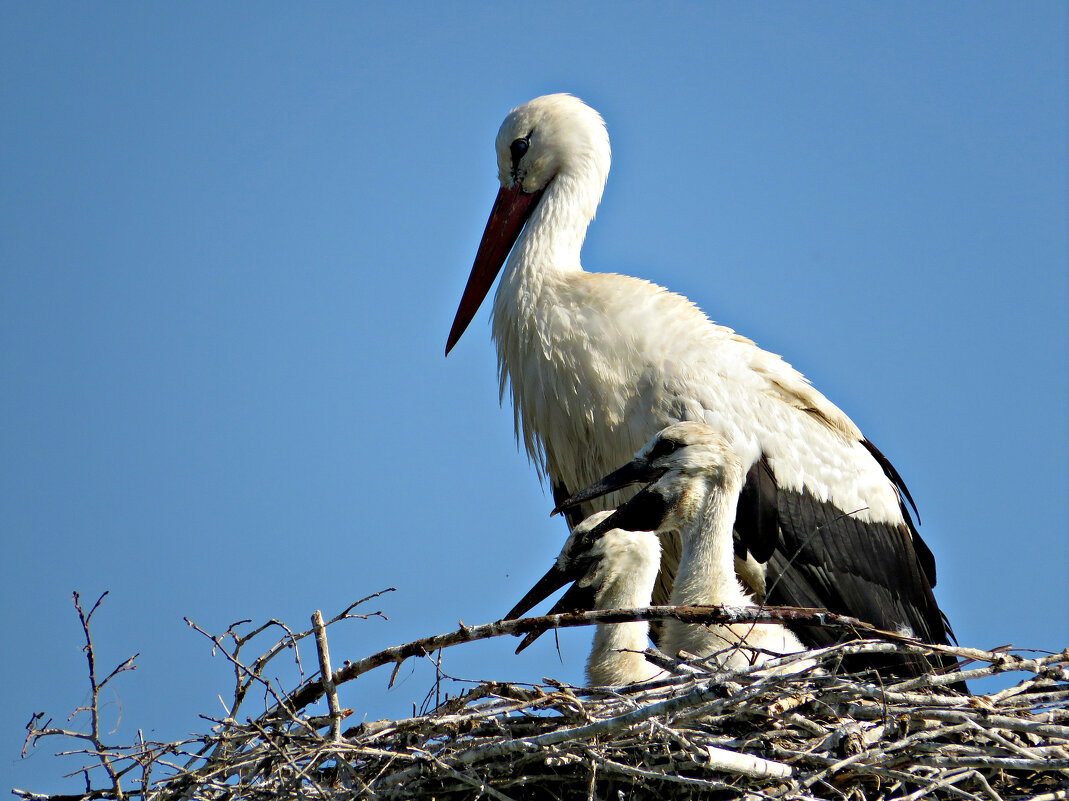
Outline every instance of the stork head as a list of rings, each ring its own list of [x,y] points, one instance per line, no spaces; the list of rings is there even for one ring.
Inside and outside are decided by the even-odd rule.
[[[567,94],[553,94],[537,98],[512,110],[503,122],[496,140],[498,171],[501,188],[493,207],[447,341],[446,354],[459,339],[479,308],[528,219],[553,181],[570,179],[570,197],[578,206],[573,213],[581,218],[584,226],[593,218],[608,174],[611,154],[605,125],[599,114],[577,98]]]
[[[612,509],[595,513],[578,524],[571,533],[552,567],[507,614],[504,619],[514,619],[524,614],[550,595],[570,582],[576,581],[587,572],[591,565],[593,544],[607,531],[601,524],[614,513]],[[579,608],[590,609],[591,605],[583,607],[578,606],[563,611],[572,611]],[[554,607],[552,614],[562,611]],[[563,596],[557,607],[565,601]]]
[[[604,608],[603,598],[614,585],[622,582],[645,589],[639,595],[644,597],[639,604],[648,604],[660,566],[661,547],[659,537],[652,531],[629,531],[615,527],[590,543],[587,553],[592,562],[585,573],[576,581],[579,586],[594,588],[595,593],[594,608]]]
[[[709,493],[715,491],[738,493],[742,484],[742,466],[740,458],[724,437],[704,423],[685,421],[665,427],[640,449],[633,460],[589,487],[571,496],[554,509],[554,514],[634,484],[644,484],[644,488],[614,513],[615,524],[621,527],[634,528],[627,523],[630,516],[638,516],[646,528],[666,530],[678,529],[695,514]],[[650,525],[650,515],[661,519],[657,525]]]
[[[623,581],[632,587],[639,604],[648,604],[660,565],[660,540],[652,531],[632,531],[611,527],[612,511],[602,511],[592,515],[576,526],[553,566],[509,613],[505,619],[514,619],[524,614],[559,588],[573,581],[572,586],[546,614],[562,614],[600,608],[607,593]],[[531,632],[524,637],[517,649],[517,654],[539,637],[542,632]]]
[[[528,194],[540,193],[559,173],[576,174],[593,168],[602,186],[608,173],[610,154],[609,141],[604,122],[599,114],[580,100],[568,94],[560,93],[537,98],[512,110],[504,120],[496,138],[499,180],[503,189],[517,188]]]

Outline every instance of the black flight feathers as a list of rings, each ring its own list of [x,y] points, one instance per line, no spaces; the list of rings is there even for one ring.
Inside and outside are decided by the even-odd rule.
[[[736,524],[736,554],[750,553],[759,561],[767,561],[765,604],[818,608],[855,617],[882,630],[902,633],[932,644],[949,644],[954,637],[932,591],[935,578],[934,557],[917,532],[904,505],[902,509],[906,525],[864,520],[810,494],[779,488],[764,457],[750,471],[738,504]],[[911,656],[905,658],[857,659],[851,668],[875,668],[885,675],[911,676],[930,669],[931,665]],[[841,633],[821,627],[792,625],[791,629],[808,647],[820,647],[841,640]],[[867,442],[866,446],[904,497],[913,503],[899,475],[887,459]],[[950,656],[938,661],[942,668],[952,669],[956,663]]]
[[[763,455],[749,471],[738,499],[736,510],[734,548],[736,556],[743,559],[749,552],[756,561],[762,564],[768,562],[779,542],[779,516],[777,502],[778,487],[767,459]]]

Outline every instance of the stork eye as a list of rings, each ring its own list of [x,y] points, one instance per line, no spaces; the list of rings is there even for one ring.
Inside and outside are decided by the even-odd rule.
[[[529,149],[530,145],[530,141],[529,136],[514,140],[511,144],[510,149],[513,165],[518,166],[519,162]]]
[[[679,449],[682,443],[669,439],[661,439],[655,445],[648,455],[648,460],[653,461],[669,455]]]

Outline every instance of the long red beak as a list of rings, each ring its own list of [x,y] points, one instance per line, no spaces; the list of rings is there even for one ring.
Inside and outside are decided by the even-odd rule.
[[[537,204],[542,192],[524,193],[517,183],[513,188],[502,188],[498,193],[480,243],[474,263],[449,334],[445,351],[446,356],[460,338],[475,315],[504,263],[526,221]]]

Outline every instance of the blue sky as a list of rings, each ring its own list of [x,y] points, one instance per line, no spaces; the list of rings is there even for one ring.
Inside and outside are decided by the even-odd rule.
[[[614,148],[613,172],[582,257],[588,269],[638,274],[690,296],[711,315],[795,364],[891,458],[910,486],[939,566],[937,594],[963,645],[1060,649],[1069,644],[1067,512],[1069,239],[1066,6],[1056,3],[830,4],[678,4],[655,16],[642,4],[349,5],[3,4],[0,12],[0,502],[4,704],[0,737],[2,783],[47,792],[80,786],[45,748],[21,762],[22,726],[36,710],[63,717],[85,700],[84,658],[69,592],[111,593],[97,619],[98,658],[108,667],[139,651],[138,670],[121,678],[106,705],[119,741],[200,731],[231,683],[229,668],[181,618],[219,632],[235,620],[279,618],[296,627],[389,585],[399,590],[377,604],[391,619],[344,623],[330,633],[334,662],[503,614],[547,567],[566,534],[513,437],[510,408],[500,408],[485,309],[447,360],[444,341],[495,192],[494,134],[508,109],[544,92],[572,91],[605,116]],[[590,633],[566,633],[559,661],[549,637],[517,658],[506,640],[446,651],[442,667],[456,678],[534,681],[545,675],[579,682]],[[385,669],[344,687],[342,702],[369,719],[410,714],[433,683],[427,664],[406,664],[391,691]]]

